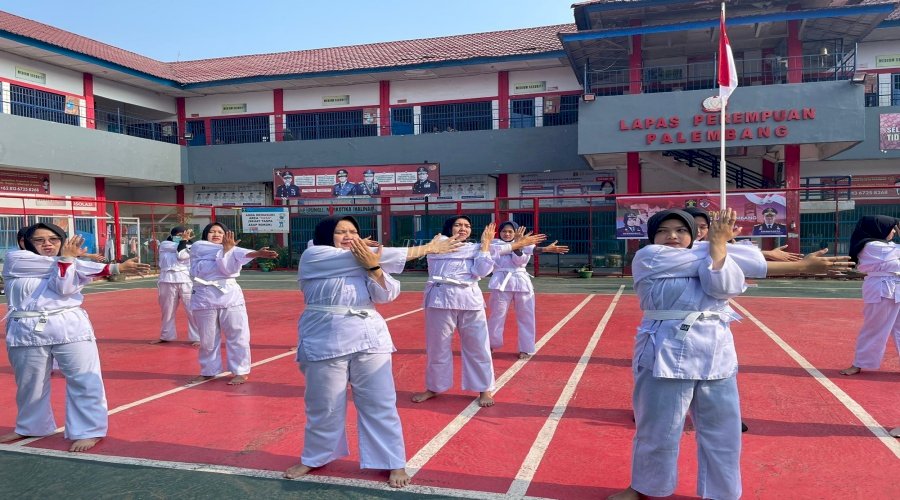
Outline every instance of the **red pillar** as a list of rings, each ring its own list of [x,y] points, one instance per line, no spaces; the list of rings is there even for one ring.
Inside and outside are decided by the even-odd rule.
[[[213,144],[212,137],[212,132],[211,119],[209,118],[204,119],[205,137],[205,145],[209,145]]]
[[[283,89],[273,89],[273,96],[274,122],[274,135],[275,133],[274,141],[269,142],[279,142],[283,141],[284,129],[284,106]]]
[[[787,43],[788,55],[788,84],[802,83],[803,56],[802,49],[802,43],[799,37],[800,21],[788,21],[788,39]],[[789,236],[787,242],[789,252],[800,252],[800,208],[798,191],[788,191],[786,198],[787,223]],[[798,188],[800,184],[800,146],[795,144],[784,145],[784,169],[785,185],[788,190]]]
[[[632,51],[629,57],[629,94],[640,94],[642,90],[643,70],[642,65],[642,35],[631,35],[631,42]],[[640,155],[636,152],[626,152],[627,180],[626,192],[630,194],[642,193]],[[626,240],[626,250],[628,254],[632,254],[638,250],[640,243],[636,240]],[[637,27],[641,24],[640,20],[632,20],[630,24]],[[630,266],[625,266],[622,273],[631,274]]]
[[[508,71],[500,71],[498,74],[498,89],[499,123],[498,129],[508,129],[509,127],[509,75]]]
[[[187,131],[186,124],[186,116],[185,97],[179,97],[176,99],[177,115],[178,141],[178,145],[186,146],[186,141],[184,136]]]
[[[497,180],[497,196],[500,198],[505,198],[509,196],[508,191],[508,174],[499,174]]]
[[[96,129],[95,110],[95,104],[93,86],[93,75],[85,72],[83,75],[83,92],[85,100],[85,112],[87,129]]]
[[[388,136],[392,134],[391,129],[390,102],[390,81],[381,80],[383,81],[379,81],[379,114],[380,136]]]

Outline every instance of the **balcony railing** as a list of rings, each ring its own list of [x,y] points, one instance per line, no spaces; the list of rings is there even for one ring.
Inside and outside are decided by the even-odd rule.
[[[588,71],[586,75],[585,92],[601,96],[630,94],[629,89],[633,87],[640,88],[642,93],[651,93],[709,89],[717,88],[717,65],[715,61],[706,61],[678,65],[643,67],[640,73],[640,80],[634,80],[630,69]],[[850,80],[855,70],[855,53],[841,55],[808,55],[792,58],[777,56],[772,56],[761,59],[745,59],[736,61],[739,83],[743,86],[786,84],[792,72],[796,72],[802,82]],[[797,69],[793,68],[791,62],[797,62]]]

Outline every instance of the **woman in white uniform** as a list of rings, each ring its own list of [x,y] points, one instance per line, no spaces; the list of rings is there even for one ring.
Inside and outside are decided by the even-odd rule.
[[[494,406],[493,393],[495,381],[489,342],[484,298],[477,282],[493,270],[493,260],[490,254],[490,246],[495,230],[495,223],[489,223],[481,234],[480,243],[468,243],[453,253],[427,256],[429,280],[426,284],[424,295],[426,346],[426,364],[425,391],[414,394],[411,400],[416,403],[424,402],[453,387],[453,357],[451,347],[454,330],[459,330],[462,362],[462,390],[479,392],[478,404],[483,407]],[[454,216],[445,221],[442,231],[444,237],[460,241],[468,239],[472,233],[472,222],[467,216]]]
[[[881,215],[875,216],[864,216],[859,220],[851,237],[850,246],[850,258],[858,263],[858,271],[867,273],[862,286],[863,306],[863,324],[858,334],[854,359],[851,366],[841,371],[841,375],[855,375],[864,370],[877,370],[881,365],[889,337],[893,337],[895,347],[900,354],[900,247],[892,241],[900,232],[900,219]]]
[[[632,363],[634,378],[633,403],[636,425],[633,447],[631,486],[608,498],[618,500],[672,495],[677,482],[677,465],[681,433],[687,413],[691,414],[697,435],[698,457],[697,494],[702,497],[726,500],[740,498],[742,491],[740,472],[741,431],[740,407],[736,380],[737,358],[729,323],[738,317],[728,305],[728,300],[745,290],[745,277],[765,277],[768,269],[798,272],[816,272],[846,268],[845,258],[821,258],[821,252],[809,255],[801,261],[766,263],[761,252],[750,245],[726,245],[734,236],[735,213],[729,209],[711,215],[708,244],[694,245],[696,231],[694,217],[682,210],[664,210],[648,220],[648,237],[651,244],[636,252],[632,265],[635,287],[644,316],[637,333]]]
[[[519,226],[515,221],[504,221],[498,226],[499,238],[491,243],[491,254],[494,261],[494,270],[488,286],[490,293],[488,304],[489,308],[488,327],[491,349],[496,350],[503,346],[504,327],[508,310],[511,304],[516,312],[519,359],[526,359],[535,353],[535,298],[533,284],[526,270],[527,265],[532,255],[540,253],[567,253],[569,247],[557,245],[556,241],[545,247],[535,246],[547,238],[542,234],[525,234],[525,226]]]
[[[73,441],[69,451],[80,452],[90,449],[106,435],[108,426],[107,407],[98,351],[91,322],[82,307],[82,288],[96,277],[121,273],[144,273],[149,271],[149,265],[137,263],[135,258],[120,264],[105,265],[76,259],[87,251],[80,247],[84,240],[79,236],[67,239],[65,232],[54,224],[40,223],[29,227],[24,236],[24,249],[7,253],[3,273],[9,299],[6,330],[7,352],[17,383],[16,401],[18,409],[15,431],[0,437],[0,444],[27,437],[51,435],[57,427],[50,402],[50,376],[52,363],[56,361],[66,381],[66,412],[65,437]]]
[[[316,226],[313,244],[301,256],[298,277],[306,306],[299,320],[297,359],[306,380],[305,401],[306,423],[301,462],[286,471],[284,477],[292,479],[349,454],[346,432],[347,384],[351,385],[354,404],[357,410],[360,459],[361,468],[389,470],[389,485],[398,488],[408,485],[410,479],[405,470],[406,457],[401,425],[397,409],[391,358],[395,349],[385,321],[373,305],[392,301],[399,295],[400,285],[389,273],[401,273],[406,261],[431,253],[451,251],[460,244],[450,240],[436,240],[427,245],[410,248],[384,248],[379,245],[373,253],[368,240],[360,239],[358,222],[352,216],[334,215],[324,219]]]
[[[215,222],[207,225],[202,232],[201,240],[193,244],[190,253],[191,275],[194,281],[192,298],[190,304],[192,314],[200,336],[199,360],[201,373],[192,382],[207,380],[224,371],[220,345],[224,336],[228,361],[228,369],[233,376],[228,385],[239,385],[248,381],[250,370],[250,328],[243,293],[235,278],[239,277],[242,266],[257,258],[275,258],[278,254],[267,247],[255,250],[238,247],[234,233],[221,223]]]
[[[195,325],[190,305],[192,290],[192,280],[190,274],[190,250],[193,230],[177,226],[171,229],[169,237],[159,245],[159,265],[160,273],[158,281],[158,299],[161,311],[161,327],[160,338],[149,343],[154,344],[169,342],[177,339],[175,320],[176,313],[179,302],[184,306],[188,321],[188,340],[195,346],[199,346],[199,334]]]

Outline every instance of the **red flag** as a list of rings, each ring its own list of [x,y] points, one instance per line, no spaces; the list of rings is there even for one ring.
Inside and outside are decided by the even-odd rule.
[[[738,80],[736,67],[730,43],[726,33],[725,24],[725,13],[723,4],[720,20],[720,36],[718,70],[719,95],[723,106],[727,104],[728,98],[738,85]]]

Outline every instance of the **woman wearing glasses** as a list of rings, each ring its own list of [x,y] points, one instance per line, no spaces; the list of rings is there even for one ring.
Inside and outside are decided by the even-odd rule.
[[[50,375],[52,363],[56,360],[66,381],[66,414],[65,437],[74,441],[68,450],[75,452],[87,451],[107,434],[107,406],[101,373],[99,355],[91,322],[82,307],[83,297],[80,290],[94,278],[122,273],[140,274],[149,271],[149,266],[132,259],[120,264],[102,264],[76,259],[87,252],[82,248],[83,238],[77,235],[68,239],[62,229],[52,224],[38,223],[28,228],[23,239],[24,249],[7,252],[3,274],[9,298],[6,337],[7,351],[17,385],[16,401],[18,409],[15,431],[1,436],[0,442],[4,443],[28,437],[52,435],[57,427],[50,402]]]

